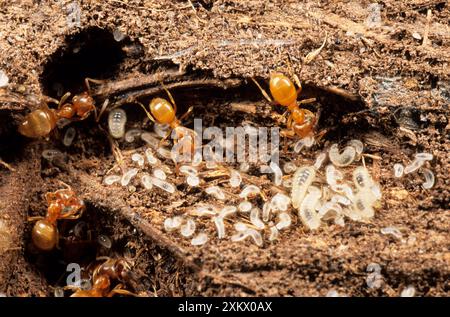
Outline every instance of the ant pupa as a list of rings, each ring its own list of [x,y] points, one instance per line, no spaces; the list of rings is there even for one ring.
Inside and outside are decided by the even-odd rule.
[[[208,241],[208,237],[206,233],[199,233],[198,235],[191,239],[191,245],[195,246],[199,246],[204,244]]]
[[[210,186],[205,189],[205,192],[210,195],[219,200],[225,200],[225,195],[221,188],[217,186]]]
[[[240,199],[241,198],[247,199],[248,196],[252,196],[255,195],[260,194],[260,188],[254,185],[247,185],[241,192],[239,195]]]
[[[108,117],[108,126],[110,134],[113,138],[119,139],[123,137],[125,133],[125,127],[127,120],[126,112],[122,109],[118,108],[111,110]]]
[[[193,235],[195,231],[196,227],[195,221],[191,219],[188,219],[185,224],[180,227],[180,231],[181,235],[185,237],[189,237]]]
[[[261,230],[264,229],[265,225],[263,221],[260,218],[260,209],[256,207],[250,211],[250,222],[256,227]]]
[[[356,155],[356,151],[354,147],[350,146],[346,146],[342,152],[343,153],[339,153],[339,148],[337,144],[334,144],[330,147],[329,152],[329,158],[332,163],[336,166],[340,167],[344,167],[350,165],[355,159]]]
[[[108,175],[110,176],[106,176],[103,181],[105,185],[107,185],[109,186],[121,180],[122,178],[121,176],[117,175]]]
[[[432,171],[428,169],[424,168],[423,167],[422,172],[425,178],[425,182],[421,186],[425,189],[431,189],[434,185],[435,181],[435,177]]]
[[[291,218],[289,214],[284,212],[283,212],[278,215],[279,221],[276,225],[276,227],[279,231],[280,230],[287,228],[291,225]]]
[[[304,166],[306,167],[301,167],[297,169],[293,176],[292,181],[291,201],[294,208],[298,209],[306,194],[308,188],[315,179],[316,172],[314,168],[310,166]]]
[[[315,209],[318,202],[321,196],[321,192],[320,189],[314,186],[310,186],[306,195],[301,204],[299,210],[299,214],[300,218],[307,228],[314,230],[319,228],[321,223],[318,215]]]

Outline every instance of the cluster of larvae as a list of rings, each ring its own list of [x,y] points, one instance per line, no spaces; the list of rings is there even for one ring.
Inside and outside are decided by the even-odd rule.
[[[394,175],[396,178],[400,178],[404,175],[413,173],[419,170],[423,175],[425,180],[421,186],[425,189],[431,189],[434,185],[435,181],[435,177],[433,173],[430,169],[423,167],[426,162],[433,160],[433,155],[429,153],[416,153],[414,159],[411,163],[404,167],[401,163],[396,163],[393,168],[394,170]]]

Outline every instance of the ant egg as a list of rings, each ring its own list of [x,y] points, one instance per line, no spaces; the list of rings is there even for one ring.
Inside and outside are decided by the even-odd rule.
[[[291,196],[292,204],[294,208],[298,209],[305,196],[307,190],[315,178],[316,173],[314,168],[310,166],[304,166],[306,167],[301,167],[297,169],[297,170],[293,176],[292,181],[292,189]]]
[[[200,206],[194,209],[190,212],[191,215],[200,216],[213,216],[217,214],[217,211],[215,207],[211,205],[202,205],[204,206]]]
[[[283,194],[279,193],[276,194],[276,195],[272,197],[271,202],[271,204],[276,210],[285,211],[288,209],[290,202],[291,201],[289,197]]]
[[[242,181],[242,179],[241,175],[238,171],[234,170],[231,170],[230,174],[230,178],[229,182],[231,187],[239,187]]]
[[[277,240],[279,236],[279,232],[276,226],[275,225],[271,225],[270,228],[270,232],[269,241],[273,241]]]
[[[337,144],[333,144],[330,149],[329,152],[329,158],[330,160],[335,166],[342,167],[350,165],[355,159],[356,155],[356,151],[354,147],[350,146],[346,146],[342,152],[343,153],[339,153],[339,148]]]
[[[279,166],[279,165],[273,162],[272,161],[269,165],[269,166],[272,171],[274,175],[274,182],[277,186],[281,185],[282,181],[282,175],[283,177],[282,171]]]
[[[433,154],[423,152],[421,153],[416,153],[415,155],[415,159],[418,160],[429,161],[433,160]]]
[[[223,218],[223,219],[228,216],[233,214],[236,213],[237,209],[235,206],[225,206],[219,213],[219,217]]]
[[[251,205],[253,204],[248,201],[244,201],[242,202],[238,205],[238,209],[242,212],[249,212],[252,208],[253,206]]]
[[[121,180],[122,178],[121,176],[117,175],[109,175],[104,178],[104,184],[109,186],[110,185],[111,185]]]
[[[240,198],[244,198],[245,199],[249,196],[256,195],[260,193],[260,188],[254,185],[247,185],[242,191],[239,195]]]
[[[152,189],[153,185],[151,177],[147,174],[141,176],[141,182],[145,189],[150,190]]]
[[[188,219],[186,223],[185,224],[181,226],[180,231],[181,235],[185,237],[189,237],[194,234],[196,228],[196,224],[195,223],[192,219]]]
[[[261,220],[259,217],[260,210],[258,210],[260,209],[256,207],[252,209],[250,213],[250,222],[256,227],[261,230],[264,229],[265,225]]]
[[[316,170],[319,170],[326,159],[327,157],[327,153],[323,152],[317,156],[317,157],[315,162],[313,166]]]
[[[415,295],[416,290],[415,290],[414,286],[410,285],[403,289],[400,295],[400,297],[414,297]]]
[[[172,231],[180,227],[180,226],[182,222],[182,218],[178,216],[171,218],[166,218],[164,222],[164,229],[168,232]]]
[[[223,200],[225,199],[225,195],[221,189],[220,187],[216,186],[211,186],[207,188],[206,187],[205,192],[208,194],[216,198],[216,199]]]
[[[295,171],[297,168],[297,166],[292,162],[288,162],[284,164],[283,169],[285,173],[289,174],[295,172]]]
[[[63,140],[63,144],[67,147],[71,146],[72,143],[76,135],[76,131],[73,127],[69,127],[66,131]]]
[[[107,249],[110,249],[112,247],[112,243],[109,237],[105,235],[99,235],[97,241],[101,246]]]
[[[118,139],[123,137],[125,133],[125,126],[127,119],[126,113],[123,109],[117,108],[112,110],[111,110],[108,117],[108,125],[109,131],[112,137]]]
[[[283,212],[278,215],[279,219],[279,221],[276,225],[277,230],[281,230],[285,228],[288,228],[291,224],[291,218],[289,214]]]
[[[169,193],[174,193],[175,191],[175,187],[174,185],[163,180],[155,177],[151,177],[152,183],[159,188]]]
[[[308,193],[305,197],[300,206],[299,210],[299,214],[300,218],[307,228],[308,227],[311,231],[319,228],[321,223],[318,215],[315,208],[320,198],[321,194],[320,189],[314,186],[312,186],[308,189]]]
[[[384,227],[386,228],[381,228],[380,231],[383,235],[391,235],[400,240],[401,240],[403,236],[399,229],[395,227]]]
[[[137,153],[134,153],[131,157],[132,161],[137,163],[139,165],[137,166],[143,167],[145,162],[143,156]]]
[[[142,133],[140,129],[129,129],[125,134],[124,138],[126,142],[131,143],[135,141],[135,138],[141,136],[141,132]]]
[[[394,175],[397,179],[398,178],[402,177],[404,172],[404,168],[402,164],[398,163],[396,163],[396,165],[395,163],[393,167],[394,169]]]
[[[408,174],[416,171],[421,167],[424,165],[425,161],[423,160],[419,160],[415,159],[412,163],[406,166],[405,166],[404,170],[404,174]]]
[[[127,186],[131,180],[133,178],[137,175],[138,171],[138,169],[137,168],[133,168],[124,173],[121,179],[121,185],[123,186]]]
[[[200,178],[196,176],[189,175],[186,179],[186,181],[189,186],[194,187],[198,186],[200,183]]]
[[[148,144],[148,145],[154,149],[158,148],[159,140],[150,133],[148,132],[143,132],[140,136],[142,140]]]
[[[206,233],[201,233],[199,234],[191,240],[191,245],[195,246],[199,246],[204,244],[208,241],[208,237]]]
[[[432,171],[428,169],[424,168],[422,171],[423,174],[425,178],[425,182],[421,186],[425,189],[431,189],[434,185],[435,181],[435,177]]]
[[[153,176],[162,180],[166,180],[167,177],[165,172],[161,169],[155,169],[153,172]]]
[[[213,219],[216,226],[217,231],[218,235],[218,239],[223,239],[225,236],[225,229],[223,219],[222,217],[218,216],[219,217],[214,217]]]
[[[154,165],[158,163],[158,159],[154,156],[152,150],[150,149],[146,149],[145,151],[145,155],[150,165]]]

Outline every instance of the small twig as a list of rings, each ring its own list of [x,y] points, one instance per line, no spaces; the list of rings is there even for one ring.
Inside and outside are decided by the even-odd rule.
[[[429,41],[428,41],[430,26],[432,16],[432,12],[431,9],[428,9],[427,12],[427,22],[424,33],[423,39],[422,46],[427,46]]]
[[[328,35],[326,32],[325,38],[321,46],[317,49],[307,54],[305,58],[304,59],[304,64],[308,64],[317,57],[325,46],[325,45],[327,41]]]

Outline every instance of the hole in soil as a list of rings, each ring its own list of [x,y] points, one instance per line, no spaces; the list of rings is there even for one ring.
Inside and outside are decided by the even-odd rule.
[[[126,41],[118,42],[115,40],[113,34],[108,31],[96,27],[92,27],[70,36],[66,39],[66,43],[61,47],[48,59],[41,77],[41,81],[44,94],[55,97],[59,97],[68,91],[75,93],[80,91],[80,87],[84,87],[84,79],[88,77],[96,79],[103,79],[111,76],[117,71],[120,64],[124,59],[126,55],[122,48]]]

